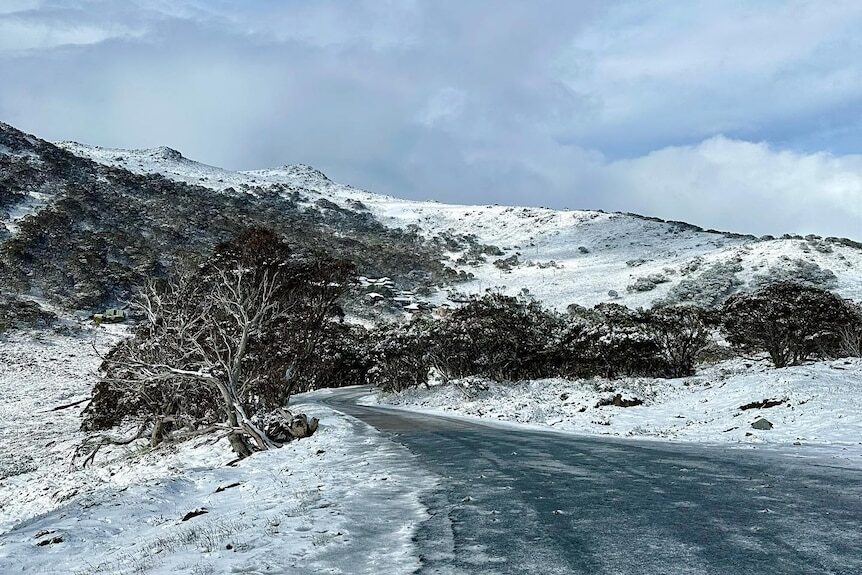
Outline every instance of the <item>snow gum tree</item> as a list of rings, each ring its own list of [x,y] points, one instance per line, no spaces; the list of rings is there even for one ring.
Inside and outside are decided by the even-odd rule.
[[[710,313],[700,308],[688,305],[679,306],[661,307],[641,313],[643,329],[657,345],[670,377],[683,377],[693,374],[698,355],[711,342]]]
[[[135,419],[140,425],[136,438],[148,433],[153,445],[202,433],[224,432],[239,457],[280,445],[265,428],[272,413],[286,406],[291,393],[299,386],[303,367],[310,361],[327,324],[335,314],[339,297],[349,288],[354,273],[351,264],[320,253],[295,249],[270,231],[256,228],[216,247],[212,256],[191,272],[179,274],[169,282],[147,285],[133,305],[143,319],[132,337],[120,343],[104,360],[102,378],[94,390],[94,397],[85,414],[84,428],[101,429]]]
[[[540,304],[527,298],[518,298],[491,292],[480,297],[473,297],[463,306],[451,312],[445,319],[435,322],[431,329],[432,346],[430,352],[433,364],[445,377],[458,378],[470,376],[481,376],[500,381],[544,377],[554,374],[553,366],[548,359],[548,341],[557,326],[557,318],[554,314],[544,310]]]
[[[383,323],[370,332],[367,353],[371,366],[367,376],[369,382],[387,392],[396,392],[411,387],[428,384],[429,375],[432,367],[430,350],[432,345],[429,329],[430,323],[421,318],[405,324]]]
[[[745,351],[766,352],[776,367],[796,365],[812,357],[826,357],[839,355],[841,335],[854,321],[853,309],[850,303],[823,289],[787,282],[779,282],[751,293],[734,295],[726,303],[722,311],[722,328],[729,343]]]

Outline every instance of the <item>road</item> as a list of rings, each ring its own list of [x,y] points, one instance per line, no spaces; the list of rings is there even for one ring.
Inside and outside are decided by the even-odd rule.
[[[421,462],[441,478],[439,488],[424,501],[433,516],[422,524],[414,538],[422,556],[422,573],[467,573],[700,574],[735,575],[815,574],[862,575],[862,471],[835,465],[825,458],[799,456],[800,451],[747,450],[686,444],[614,440],[490,426],[466,421],[355,404],[362,391],[344,389],[323,402],[380,429],[418,455]]]

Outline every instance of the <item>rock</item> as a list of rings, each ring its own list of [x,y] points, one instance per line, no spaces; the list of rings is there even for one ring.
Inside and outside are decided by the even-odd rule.
[[[184,522],[198,516],[209,513],[207,508],[199,508],[185,514],[181,520]]]
[[[215,493],[219,493],[231,488],[233,488],[241,485],[241,482],[234,482],[226,485],[220,486],[215,490]]]
[[[773,424],[769,421],[764,418],[760,418],[751,424],[751,427],[758,430],[769,430],[773,428]]]
[[[56,544],[63,542],[63,536],[55,536],[45,539],[41,540],[36,543],[37,546],[44,546]]]
[[[625,399],[619,393],[611,398],[606,398],[599,401],[596,405],[596,407],[610,406],[623,407],[631,407],[643,404],[643,400],[637,398]]]
[[[751,409],[764,409],[774,407],[783,404],[787,399],[765,399],[761,401],[757,401],[746,404],[739,407],[739,409],[744,411]]]

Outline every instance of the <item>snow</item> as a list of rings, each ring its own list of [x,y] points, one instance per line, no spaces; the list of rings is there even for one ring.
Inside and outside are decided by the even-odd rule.
[[[91,345],[93,332],[78,335],[28,332],[0,341],[0,414],[4,421],[0,439],[0,573],[221,573],[226,572],[281,573],[298,571],[336,573],[412,572],[419,565],[412,539],[416,525],[428,516],[420,497],[435,486],[436,478],[421,470],[407,450],[366,425],[306,399],[291,407],[322,419],[316,435],[226,466],[233,457],[224,439],[206,437],[153,451],[139,444],[100,453],[93,466],[84,469],[70,457],[83,436],[79,430],[81,405],[56,411],[52,409],[88,397],[100,359]],[[104,349],[123,332],[113,325],[114,333],[100,332],[96,347]],[[183,521],[187,513],[204,509],[208,512]]]
[[[681,269],[697,258],[703,259],[702,269],[716,263],[738,263],[742,268],[738,279],[750,287],[755,274],[788,265],[784,258],[807,261],[834,272],[837,281],[830,287],[843,296],[862,300],[862,249],[830,243],[831,252],[813,249],[811,240],[783,239],[756,241],[747,237],[696,230],[672,223],[623,214],[584,210],[556,210],[526,207],[452,205],[431,201],[412,201],[376,194],[333,182],[319,171],[304,164],[237,173],[195,162],[170,149],[138,150],[116,150],[62,141],[59,145],[76,154],[107,165],[122,167],[138,173],[158,173],[172,179],[204,186],[220,191],[230,188],[252,192],[256,186],[281,185],[300,191],[309,205],[321,197],[352,210],[359,201],[383,224],[395,228],[417,227],[424,236],[429,238],[445,233],[476,236],[479,242],[502,248],[505,257],[518,254],[520,263],[507,271],[493,266],[494,256],[487,256],[485,264],[465,265],[454,263],[460,253],[448,254],[447,265],[474,274],[475,280],[456,286],[458,292],[479,294],[490,288],[515,295],[525,288],[546,305],[561,309],[572,303],[590,306],[612,300],[632,307],[649,306],[656,300],[665,297],[684,277]],[[625,289],[639,278],[660,273],[670,280],[647,292],[630,292]],[[447,295],[441,293],[433,303],[445,303]],[[639,266],[629,266],[627,261],[644,260]],[[618,299],[607,294],[611,289],[619,293]]]
[[[704,368],[694,376],[672,380],[645,378],[572,380],[552,379],[507,383],[497,383],[473,378],[392,393],[366,397],[364,403],[500,422],[509,422],[584,434],[746,445],[784,445],[793,444],[825,446],[847,451],[862,459],[862,358],[819,362],[779,369],[770,368],[765,361],[756,362],[733,360]],[[616,394],[645,401],[642,405],[632,407],[598,406],[599,400],[608,400]],[[765,399],[782,400],[781,406],[740,410],[742,406]],[[765,418],[775,426],[769,430],[756,430],[750,425],[759,418]]]
[[[12,207],[8,212],[9,214],[8,218],[1,222],[11,234],[17,233],[20,221],[26,217],[35,213],[49,202],[51,196],[48,194],[30,191],[26,199]]]

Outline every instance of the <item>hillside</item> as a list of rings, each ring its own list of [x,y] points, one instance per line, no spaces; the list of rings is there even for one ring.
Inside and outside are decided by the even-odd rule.
[[[615,301],[634,307],[670,300],[716,306],[734,292],[789,278],[862,300],[862,245],[849,239],[808,237],[757,238],[631,214],[493,206],[467,206],[397,199],[335,183],[317,169],[302,165],[237,173],[195,162],[174,149],[114,150],[66,142],[52,144],[0,123],[0,412],[9,423],[0,434],[0,502],[0,560],[32,572],[92,573],[341,572],[414,572],[429,555],[418,545],[424,538],[443,546],[454,540],[453,517],[476,506],[474,487],[515,460],[540,471],[526,483],[540,486],[548,480],[546,461],[529,462],[529,450],[511,447],[530,428],[643,440],[644,449],[655,450],[655,440],[726,444],[729,461],[751,450],[784,449],[788,459],[817,458],[829,467],[860,466],[860,359],[832,359],[775,370],[767,360],[709,354],[691,375],[670,379],[654,374],[610,378],[595,374],[500,382],[474,375],[446,380],[426,369],[429,383],[390,393],[365,386],[292,395],[289,407],[323,419],[315,435],[236,462],[225,434],[212,432],[152,448],[148,436],[126,445],[108,445],[88,467],[74,454],[93,434],[82,429],[82,409],[98,397],[97,386],[105,381],[104,353],[131,333],[129,324],[97,325],[88,321],[60,321],[127,300],[146,278],[165,276],[175,267],[198,264],[214,246],[253,225],[273,228],[298,249],[324,251],[352,261],[360,278],[343,303],[348,319],[365,325],[440,305],[457,305],[465,296],[491,290],[530,294],[555,309]],[[504,458],[494,458],[491,472],[472,470],[464,475],[469,491],[442,502],[454,476],[434,470],[405,440],[405,424],[374,430],[375,422],[400,417],[398,409],[448,416],[420,421],[421,442],[446,436],[438,425],[480,425],[467,434],[482,444],[477,462],[488,456],[486,434],[503,425]],[[336,385],[345,385],[355,366],[344,350],[354,345],[365,384],[374,361],[384,364],[365,340],[336,337],[320,344],[314,369],[341,362],[343,369],[326,373]],[[329,401],[343,393],[348,400],[387,408],[365,422]],[[134,432],[133,420],[109,430],[119,438]],[[505,349],[516,345],[512,330],[500,330]],[[472,460],[458,455],[459,438],[446,464]],[[538,323],[534,340],[557,333]],[[555,501],[546,516],[566,518]],[[619,448],[619,443],[603,448],[602,462]],[[600,485],[603,514],[610,490]],[[571,474],[558,483],[570,494]],[[339,328],[366,332],[354,325],[337,323]],[[387,325],[383,337],[401,330]],[[703,454],[720,451],[702,444]],[[283,348],[285,338],[268,337]]]
[[[422,238],[441,247],[444,264],[474,278],[418,299],[436,303],[458,299],[461,294],[497,289],[513,294],[525,289],[545,303],[561,309],[572,303],[587,305],[613,300],[631,306],[648,306],[660,300],[687,301],[709,306],[720,303],[731,293],[782,279],[793,279],[833,290],[846,297],[862,299],[862,244],[843,238],[822,238],[814,236],[757,237],[701,229],[694,225],[629,214],[503,206],[469,206],[405,200],[376,194],[333,182],[318,170],[302,165],[237,173],[195,162],[168,148],[148,150],[116,150],[61,141],[59,147],[100,164],[143,175],[158,174],[176,182],[205,187],[227,195],[239,190],[253,194],[275,186],[301,194],[309,204],[331,202],[343,210],[366,212],[390,229],[415,230]]]
[[[299,248],[326,251],[353,261],[359,274],[372,277],[391,277],[394,287],[402,291],[458,281],[457,272],[443,264],[441,248],[414,233],[383,226],[363,208],[344,209],[298,187],[277,183],[252,188],[226,189],[216,194],[209,188],[165,178],[157,173],[138,173],[99,164],[0,123],[0,285],[7,296],[15,293],[62,309],[88,311],[126,300],[145,277],[162,276],[173,266],[194,263],[195,257],[250,226],[272,227]]]
[[[251,225],[271,226],[298,245],[319,247],[353,260],[362,278],[351,305],[358,316],[373,316],[460,301],[467,294],[494,289],[513,294],[524,291],[560,310],[573,303],[587,306],[614,300],[629,306],[649,306],[662,301],[718,305],[730,294],[785,278],[832,289],[847,298],[862,299],[862,245],[850,239],[809,236],[757,237],[701,229],[694,225],[629,214],[521,207],[456,205],[398,199],[335,183],[315,168],[300,165],[239,173],[195,162],[174,149],[118,150],[67,142],[51,144],[0,123],[0,272],[5,292],[17,292],[44,303],[72,310],[89,310],[126,300],[146,275],[158,275]]]

